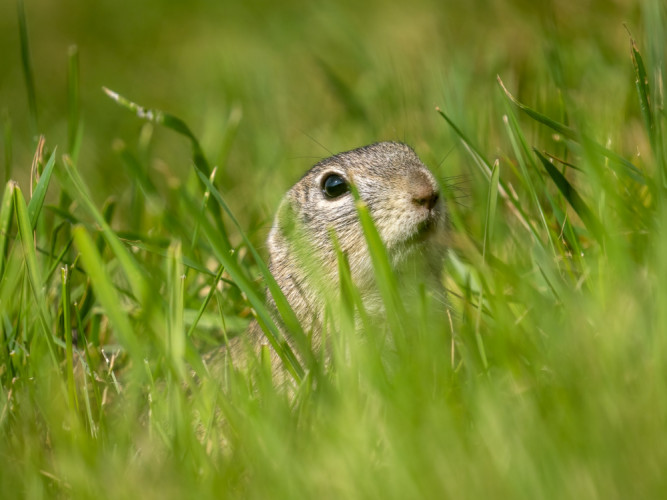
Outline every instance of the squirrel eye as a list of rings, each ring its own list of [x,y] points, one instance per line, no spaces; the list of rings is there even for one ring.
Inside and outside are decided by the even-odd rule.
[[[340,176],[336,174],[329,174],[322,182],[322,190],[326,197],[331,199],[339,197],[348,192],[349,188],[345,180]]]

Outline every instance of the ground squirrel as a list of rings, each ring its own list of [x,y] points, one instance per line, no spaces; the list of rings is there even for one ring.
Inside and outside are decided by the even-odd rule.
[[[332,156],[317,163],[287,192],[278,209],[268,238],[269,268],[305,330],[313,333],[313,346],[318,349],[320,341],[318,334],[326,300],[339,292],[337,253],[333,244],[332,231],[348,259],[353,280],[360,291],[366,307],[371,310],[381,308],[381,304],[373,290],[374,276],[372,264],[350,186],[354,185],[361,199],[367,206],[394,268],[398,273],[416,263],[441,287],[440,271],[445,249],[445,209],[436,179],[408,145],[394,142],[381,142]],[[232,357],[249,340],[254,345],[265,343],[262,331],[254,322],[246,333],[232,340]],[[267,293],[267,303],[275,311],[274,299]]]

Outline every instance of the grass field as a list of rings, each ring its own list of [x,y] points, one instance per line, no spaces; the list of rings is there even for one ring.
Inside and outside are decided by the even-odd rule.
[[[661,0],[411,2],[411,6],[381,2],[235,2],[55,2],[19,0],[0,3],[0,109],[4,190],[0,209],[0,489],[3,497],[146,498],[664,498],[667,492],[667,140],[664,92],[667,38],[667,8]],[[453,229],[443,277],[450,296],[450,316],[428,304],[391,308],[387,323],[353,332],[351,310],[336,310],[330,333],[347,356],[334,357],[330,367],[316,359],[293,368],[293,394],[274,388],[264,359],[240,373],[209,365],[206,354],[245,329],[254,314],[263,314],[265,239],[275,208],[284,193],[318,158],[382,139],[410,143],[442,183]],[[392,280],[377,279],[391,307],[398,293]]]

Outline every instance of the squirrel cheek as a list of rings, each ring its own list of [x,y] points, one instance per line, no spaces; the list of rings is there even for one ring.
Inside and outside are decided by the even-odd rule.
[[[414,223],[413,218],[410,214],[411,210],[406,210],[404,204],[404,200],[395,200],[383,207],[378,207],[372,215],[377,229],[384,244],[389,248],[400,242],[406,238],[406,232]]]

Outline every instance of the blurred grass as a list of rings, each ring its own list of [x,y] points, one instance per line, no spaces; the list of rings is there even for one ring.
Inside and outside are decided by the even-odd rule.
[[[659,0],[531,3],[526,1],[412,2],[409,6],[379,2],[240,2],[227,5],[200,0],[183,4],[152,2],[4,2],[0,4],[0,106],[3,116],[4,191],[0,214],[0,490],[18,497],[373,497],[662,498],[665,494],[667,402],[666,183],[664,84],[666,7]],[[331,305],[326,329],[338,355],[326,370],[308,358],[308,340],[278,298],[284,321],[300,340],[295,358],[263,306],[261,288],[274,285],[262,261],[264,240],[273,212],[284,192],[318,157],[385,138],[409,142],[442,181],[450,212],[452,249],[445,267],[451,318],[424,292],[412,301],[400,295],[363,205],[359,209],[372,249],[383,299],[390,308],[388,331],[364,314],[342,255],[338,257],[344,295],[340,310]],[[240,372],[203,354],[242,332],[256,313],[293,374],[294,394],[274,390],[266,355]],[[102,93],[104,86],[162,115],[142,121]],[[352,332],[355,310],[362,315],[365,336]]]

